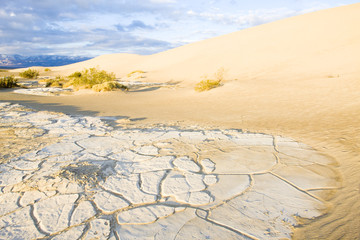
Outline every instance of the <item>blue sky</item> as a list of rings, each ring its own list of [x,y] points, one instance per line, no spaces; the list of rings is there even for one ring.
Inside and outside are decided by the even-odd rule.
[[[288,17],[327,8],[350,4],[358,2],[350,0],[276,0],[269,1],[259,0],[150,0],[1,0],[0,15],[0,54],[47,55],[96,56],[109,53],[121,53],[152,54],[193,42],[229,33],[250,27]]]

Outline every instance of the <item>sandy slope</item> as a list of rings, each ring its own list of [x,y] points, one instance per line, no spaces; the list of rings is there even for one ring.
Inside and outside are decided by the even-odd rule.
[[[239,79],[280,77],[287,78],[287,81],[296,80],[306,77],[322,77],[340,74],[359,73],[360,33],[357,29],[360,21],[360,4],[352,5],[303,15],[259,26],[245,30],[188,45],[150,56],[141,56],[125,54],[117,54],[102,56],[88,61],[59,68],[59,70],[78,69],[87,66],[100,66],[105,69],[114,72],[120,77],[127,73],[137,69],[147,71],[149,78],[166,81],[170,79],[179,80],[189,83],[196,81],[204,74],[212,75],[218,68],[223,67],[228,70],[228,77],[232,79]]]
[[[329,214],[297,230],[294,238],[303,239],[360,239],[360,160],[360,27],[360,3],[347,6],[312,13],[279,21],[192,44],[150,56],[141,56],[122,54],[102,56],[88,61],[54,69],[53,74],[67,73],[87,67],[96,66],[114,72],[120,77],[127,73],[137,69],[146,71],[147,81],[182,81],[180,88],[141,92],[130,92],[126,94],[119,92],[61,97],[47,97],[23,96],[4,92],[0,93],[0,100],[10,100],[37,107],[73,113],[86,113],[105,116],[127,116],[133,118],[146,118],[141,123],[179,122],[184,125],[195,124],[211,126],[241,128],[251,131],[285,135],[312,146],[320,151],[333,157],[339,162],[338,168],[343,178],[343,188],[333,194],[328,194],[333,207]],[[220,66],[228,70],[224,86],[204,93],[196,93],[192,88],[203,74],[212,75]]]

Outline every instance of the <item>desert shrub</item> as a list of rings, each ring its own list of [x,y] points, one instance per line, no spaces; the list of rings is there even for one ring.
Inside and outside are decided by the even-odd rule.
[[[226,70],[223,68],[219,68],[214,74],[214,79],[209,79],[206,75],[202,77],[204,78],[204,79],[195,85],[195,90],[200,92],[205,91],[221,86],[223,84],[221,84],[224,79],[224,74],[225,76]]]
[[[45,82],[45,87],[56,87],[61,88],[63,87],[63,83],[66,81],[60,77],[56,77],[56,79],[47,79]]]
[[[134,71],[130,72],[132,73],[127,74],[127,77],[130,77],[135,74],[141,74],[146,73],[144,71],[140,70],[136,70]]]
[[[110,91],[117,89],[128,90],[128,87],[115,81],[110,81],[112,82],[106,82],[99,84],[94,85],[92,88],[95,92],[99,92]]]
[[[94,85],[92,88],[95,92],[98,92],[111,91],[115,89],[122,89],[127,90],[128,88],[124,85],[121,84],[114,81],[112,82],[105,82],[101,84]]]
[[[75,72],[70,75],[69,74],[69,78],[80,78],[82,74],[80,73],[82,72],[77,72],[79,71]]]
[[[54,79],[42,79],[37,82],[41,83],[45,83],[45,87],[56,87],[61,88],[65,85],[64,84],[68,82],[68,80],[67,80],[65,76],[65,78],[61,76],[58,76]]]
[[[52,70],[49,68],[45,68],[44,71],[46,72],[50,72]]]
[[[0,79],[0,88],[9,88],[18,87],[17,80],[13,77],[15,76],[9,76],[1,78]]]
[[[77,72],[74,73],[69,76],[70,80],[66,85],[67,86],[73,86],[75,90],[76,89],[91,89],[94,85],[101,84],[107,82],[111,82],[115,80],[115,74],[113,73],[107,73],[106,71],[97,69],[98,68],[91,68],[89,69],[84,69],[80,74]]]
[[[195,90],[200,92],[204,91],[208,91],[209,90],[220,86],[221,85],[221,81],[217,80],[205,79],[196,84],[195,89]]]
[[[33,78],[37,78],[39,75],[39,71],[30,69],[29,69],[27,70],[26,70],[20,73],[19,75],[24,78],[32,79]]]
[[[4,69],[0,69],[0,72],[8,72],[8,70]]]
[[[48,81],[47,80],[45,87],[57,87],[61,88],[63,85],[59,80],[53,79]]]

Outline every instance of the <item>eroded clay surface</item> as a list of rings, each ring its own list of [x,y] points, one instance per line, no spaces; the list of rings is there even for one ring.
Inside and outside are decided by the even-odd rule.
[[[97,118],[89,117],[73,117],[62,114],[36,111],[14,104],[0,103],[0,138],[17,139],[13,147],[29,138],[33,142],[26,151],[20,145],[18,153],[12,150],[10,156],[3,147],[3,157],[0,167],[0,238],[13,239],[25,238],[30,239],[154,239],[272,239],[291,238],[293,227],[297,225],[296,217],[311,218],[319,217],[327,211],[327,203],[312,192],[334,190],[340,186],[337,173],[332,166],[334,161],[305,145],[286,138],[261,134],[244,133],[238,130],[217,130],[181,129],[173,127],[159,127],[148,129],[113,129]]]

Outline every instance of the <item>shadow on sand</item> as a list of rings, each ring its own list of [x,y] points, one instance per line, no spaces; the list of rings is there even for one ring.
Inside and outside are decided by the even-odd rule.
[[[66,105],[57,103],[40,103],[35,100],[0,100],[0,102],[9,102],[15,104],[19,104],[28,108],[33,109],[37,111],[46,111],[62,113],[73,116],[84,116],[99,117],[103,121],[107,122],[110,125],[115,126],[117,125],[116,121],[120,120],[124,120],[128,119],[131,122],[142,121],[148,119],[144,117],[136,118],[132,118],[129,116],[101,116],[99,111],[82,110],[78,107],[70,105]]]

